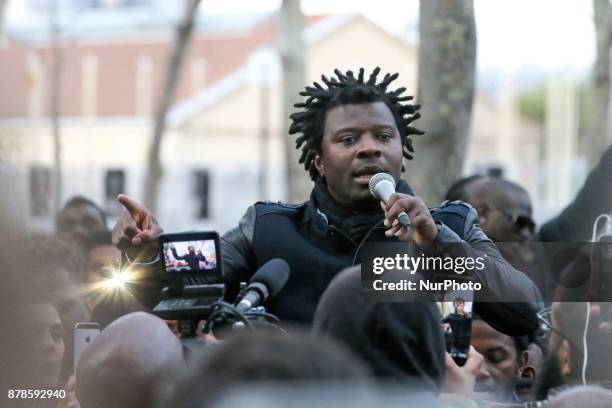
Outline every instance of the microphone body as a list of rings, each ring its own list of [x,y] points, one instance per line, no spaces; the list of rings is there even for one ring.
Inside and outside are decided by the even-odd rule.
[[[251,279],[246,289],[246,293],[236,306],[241,313],[245,313],[252,308],[260,305],[265,302],[268,298],[276,296],[282,289],[285,285],[288,279],[290,273],[288,264],[282,259],[276,258],[269,261],[257,270]]]
[[[269,292],[267,288],[263,283],[256,282],[249,285],[246,290],[246,293],[236,307],[242,314],[248,311],[252,308],[257,306],[264,302],[269,296]]]
[[[372,195],[386,204],[390,200],[391,195],[395,193],[395,181],[392,176],[387,173],[378,173],[370,179],[369,188]],[[409,216],[403,210],[398,217],[398,221],[400,224],[408,229],[411,227],[411,222]]]

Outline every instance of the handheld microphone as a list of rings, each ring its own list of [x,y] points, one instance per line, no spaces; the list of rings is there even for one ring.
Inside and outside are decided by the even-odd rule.
[[[391,195],[396,192],[395,189],[395,180],[389,173],[377,173],[369,180],[369,188],[371,195],[382,201],[386,204],[389,200]],[[398,217],[398,221],[400,224],[408,229],[411,227],[411,222],[409,216],[403,210]]]
[[[290,272],[290,268],[286,261],[279,258],[274,258],[266,263],[258,269],[251,279],[246,289],[246,293],[236,307],[242,314],[248,311],[252,308],[264,303],[267,299],[275,296],[280,292],[287,282]]]

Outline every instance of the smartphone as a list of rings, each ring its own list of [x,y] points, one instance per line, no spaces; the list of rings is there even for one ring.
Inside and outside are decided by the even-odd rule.
[[[74,339],[74,371],[76,374],[76,369],[79,358],[84,349],[87,347],[100,332],[100,327],[98,323],[88,323],[80,322],[75,324]]]
[[[443,302],[440,306],[445,337],[446,349],[455,362],[459,366],[463,366],[467,360],[469,352],[471,337],[471,327],[472,319],[471,312],[473,304],[471,301],[466,301],[466,298],[470,300],[472,296],[468,293],[459,294],[455,293],[448,300],[452,299],[451,302]]]

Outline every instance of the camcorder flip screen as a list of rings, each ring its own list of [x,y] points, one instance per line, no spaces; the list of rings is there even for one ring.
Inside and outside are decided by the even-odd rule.
[[[211,278],[214,277],[221,277],[221,261],[219,235],[215,232],[189,232],[185,233],[164,234],[160,236],[160,252],[165,271],[168,276],[199,276]]]

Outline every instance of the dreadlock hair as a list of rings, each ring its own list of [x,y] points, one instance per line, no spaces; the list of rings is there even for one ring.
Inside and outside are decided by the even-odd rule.
[[[383,102],[388,106],[395,120],[401,139],[403,156],[408,159],[412,159],[414,150],[410,135],[416,134],[420,135],[425,133],[409,124],[420,117],[420,105],[416,104],[402,103],[413,99],[413,96],[400,96],[407,89],[402,87],[392,91],[387,91],[388,85],[397,78],[400,74],[385,74],[381,82],[377,83],[377,77],[381,69],[377,66],[366,81],[364,75],[364,68],[360,68],[357,78],[351,70],[344,73],[337,69],[333,70],[337,78],[328,78],[324,75],[320,78],[327,88],[316,82],[302,90],[299,95],[306,97],[306,101],[295,104],[294,107],[305,109],[290,115],[292,122],[289,129],[289,134],[300,134],[296,140],[296,149],[302,149],[302,153],[298,163],[304,163],[305,169],[310,172],[311,179],[315,180],[318,176],[316,168],[312,165],[315,155],[321,151],[326,111],[334,107],[349,104],[357,104]]]

